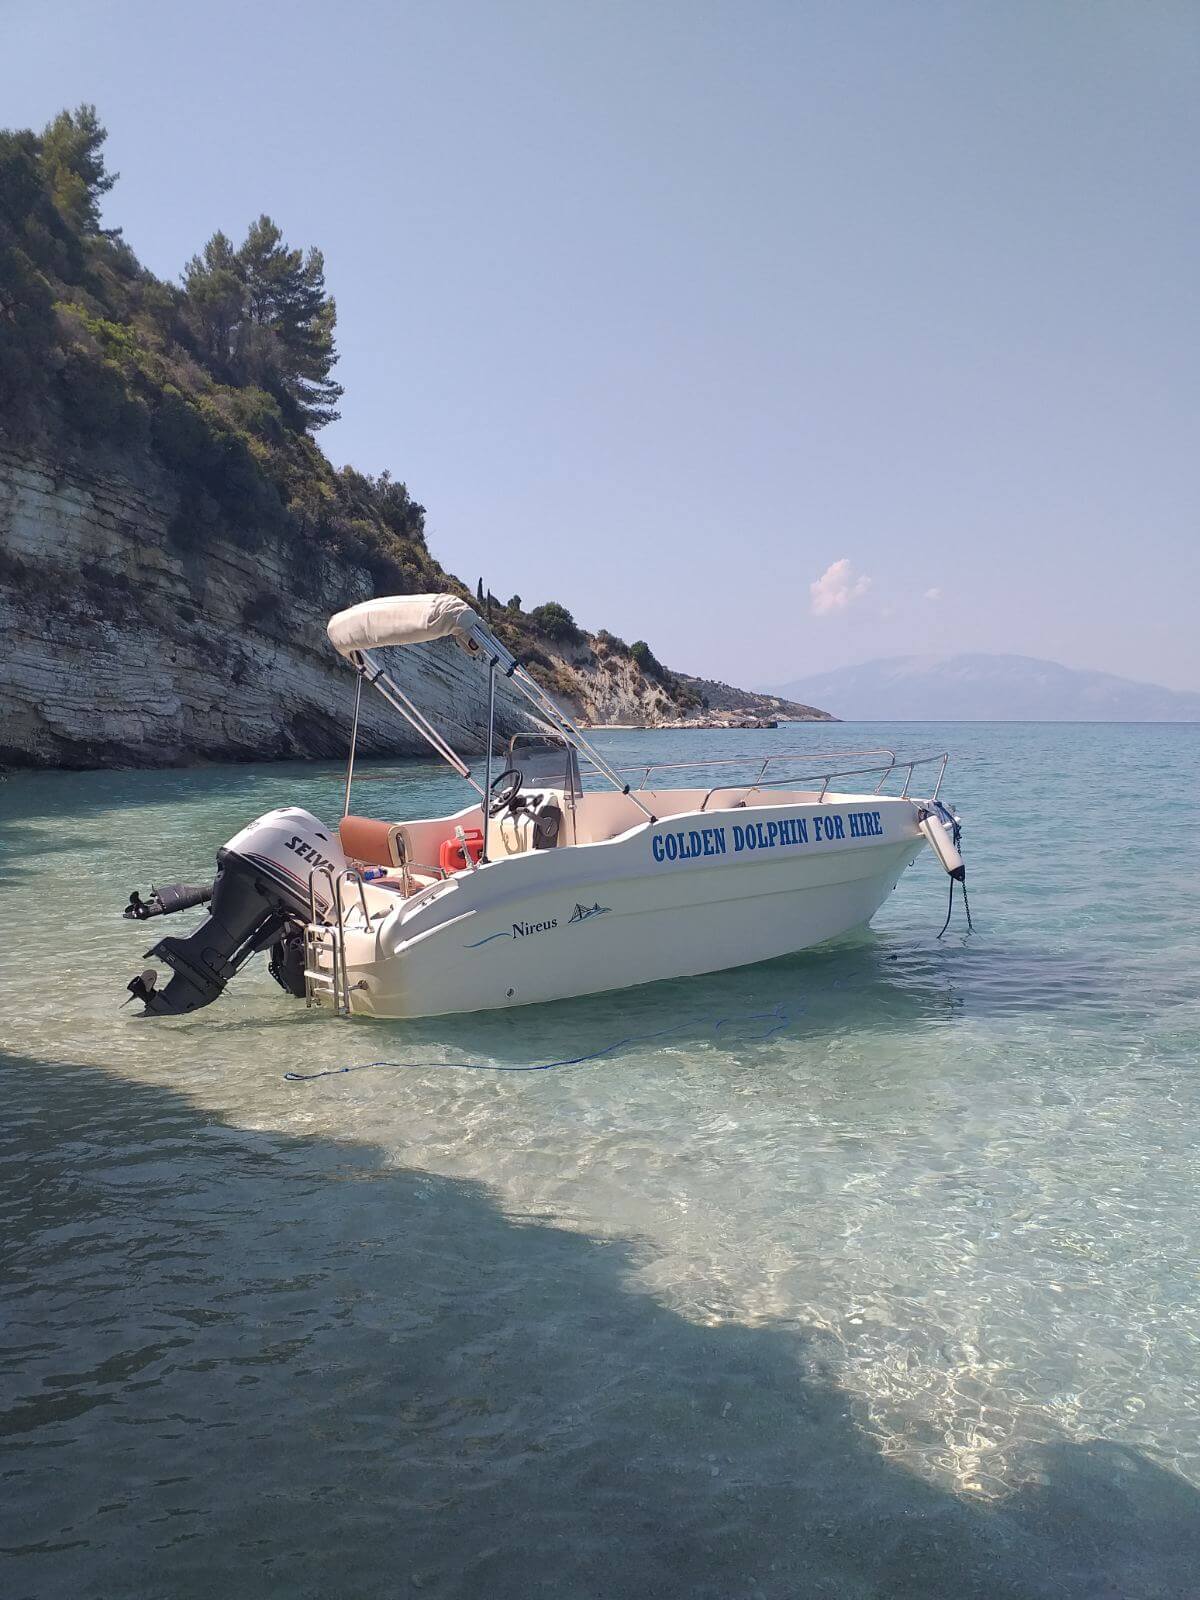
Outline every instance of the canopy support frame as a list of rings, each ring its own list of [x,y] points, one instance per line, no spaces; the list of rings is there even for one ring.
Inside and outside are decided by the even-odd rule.
[[[356,678],[352,722],[346,772],[343,817],[349,815],[351,794],[359,723],[364,672],[359,664],[356,670]]]
[[[350,660],[360,674],[348,764],[345,803],[348,810],[359,717],[361,682],[364,677],[443,760],[481,795],[486,830],[488,794],[494,741],[496,672],[499,668],[547,726],[587,759],[595,771],[634,804],[651,823],[658,819],[632,788],[583,736],[582,732],[535,679],[469,608],[464,605],[456,623],[440,628],[437,638],[453,633],[469,653],[485,652],[489,660],[488,725],[485,765],[486,785],[481,788],[470,767],[373,657],[369,649],[335,641],[335,646]],[[336,622],[366,608],[366,604],[337,615]],[[410,641],[424,642],[428,634]]]
[[[651,822],[658,820],[652,812],[589,743],[571,720],[510,652],[476,619],[467,630],[467,636],[475,648],[488,651],[508,677],[539,714],[549,722],[553,730],[561,735],[590,761],[595,769],[620,792],[626,795]]]
[[[452,769],[482,795],[483,791],[473,775],[470,767],[396,684],[387,672],[375,662],[369,651],[362,651],[360,655],[367,680]]]
[[[491,798],[492,763],[494,739],[496,673],[498,662],[494,654],[489,660],[488,683],[487,743],[485,753],[485,774],[482,800],[483,822],[483,849],[481,853],[481,861],[486,863],[488,859],[487,844],[489,809]]]

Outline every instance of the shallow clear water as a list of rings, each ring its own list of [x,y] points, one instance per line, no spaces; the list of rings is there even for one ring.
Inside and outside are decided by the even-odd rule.
[[[150,937],[118,917],[129,888],[208,875],[214,848],[251,816],[290,800],[336,816],[340,776],[331,768],[270,766],[183,773],[16,776],[0,785],[2,1325],[0,1329],[0,1591],[9,1596],[217,1595],[1176,1596],[1200,1594],[1200,1216],[1197,1205],[1200,728],[1183,726],[857,725],[768,732],[605,736],[610,754],[664,759],[879,742],[955,752],[946,792],[963,810],[976,934],[938,940],[947,882],[927,855],[906,875],[869,935],[758,968],[504,1014],[386,1025],[308,1014],[254,970],[196,1018],[145,1022],[116,1007]],[[458,782],[415,763],[358,791],[361,809],[404,816],[461,804]],[[492,1070],[580,1054],[635,1036],[595,1064],[540,1074]],[[297,1084],[283,1073],[382,1059],[402,1063]]]

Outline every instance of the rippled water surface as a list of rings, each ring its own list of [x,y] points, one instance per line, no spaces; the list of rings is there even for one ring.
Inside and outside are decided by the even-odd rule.
[[[674,759],[877,742],[955,752],[947,792],[964,813],[976,934],[938,940],[947,880],[925,855],[865,935],[767,966],[504,1014],[384,1025],[308,1014],[254,969],[196,1018],[146,1022],[116,1008],[150,938],[118,912],[132,886],[209,876],[214,848],[253,815],[290,800],[335,817],[341,793],[334,769],[271,766],[182,773],[15,776],[0,784],[1,1108],[0,1592],[7,1596],[974,1596],[1200,1596],[1200,1219],[1197,1180],[1200,728],[1186,726],[864,725],[769,732],[608,736],[610,754]],[[360,809],[402,817],[463,804],[457,781],[414,764],[361,786]],[[586,1053],[632,1037],[593,1065],[539,1073],[496,1071]],[[383,1059],[395,1064],[296,1084],[283,1074]]]

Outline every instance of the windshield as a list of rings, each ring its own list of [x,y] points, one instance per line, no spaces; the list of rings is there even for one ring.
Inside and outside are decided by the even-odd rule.
[[[538,734],[517,734],[512,737],[509,744],[508,765],[521,771],[524,789],[538,787],[559,790],[577,796],[582,792],[576,751],[564,740],[552,735]]]

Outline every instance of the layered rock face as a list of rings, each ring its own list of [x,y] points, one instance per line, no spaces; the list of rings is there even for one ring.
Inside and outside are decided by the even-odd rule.
[[[375,593],[369,572],[321,547],[245,529],[238,537],[199,536],[175,481],[147,454],[18,450],[0,440],[0,766],[85,768],[182,765],[208,761],[343,757],[347,748],[355,677],[325,637],[328,616]],[[535,667],[571,714],[597,723],[650,724],[679,716],[669,692],[599,638],[568,645],[538,641]],[[486,730],[486,672],[452,640],[390,653],[389,669],[399,686],[464,754],[481,750]],[[358,747],[364,756],[425,755],[429,748],[378,695],[365,694]],[[525,705],[501,678],[497,693],[498,729],[504,735],[530,725]],[[821,717],[826,714],[774,700],[788,714]],[[745,705],[764,698],[729,689]]]
[[[139,481],[98,461],[62,463],[0,446],[0,765],[69,767],[154,766],[204,761],[343,756],[348,743],[354,676],[325,638],[329,613],[373,593],[367,574],[323,554],[261,539],[181,548],[174,530],[184,523],[174,490],[149,465]],[[486,720],[486,673],[451,640],[392,654],[391,667],[401,686],[455,745],[478,750]],[[427,753],[427,747],[377,695],[363,695],[359,750],[368,755]],[[502,687],[498,698],[503,726],[521,726],[510,691]]]

